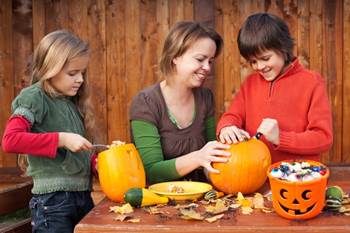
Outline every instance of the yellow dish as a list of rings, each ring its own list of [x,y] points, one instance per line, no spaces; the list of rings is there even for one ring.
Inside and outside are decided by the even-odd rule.
[[[173,200],[196,200],[202,197],[204,194],[212,189],[212,186],[209,184],[201,182],[185,181],[174,181],[170,182],[165,182],[152,185],[147,188],[159,195],[165,196]]]

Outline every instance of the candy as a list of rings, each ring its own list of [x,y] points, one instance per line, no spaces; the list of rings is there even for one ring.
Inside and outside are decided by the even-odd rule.
[[[272,169],[270,173],[273,177],[284,180],[292,182],[296,182],[309,181],[316,179],[317,179],[323,176],[327,173],[327,169],[323,166],[317,166],[311,165],[307,162],[295,162],[297,161],[289,163],[287,162],[281,162],[279,167],[276,167]]]

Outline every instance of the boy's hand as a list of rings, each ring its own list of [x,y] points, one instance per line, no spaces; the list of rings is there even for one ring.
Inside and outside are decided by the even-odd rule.
[[[229,144],[241,142],[245,140],[250,138],[250,137],[249,133],[235,126],[228,126],[223,128],[222,128],[219,135],[219,139],[222,143],[226,143]]]
[[[279,145],[280,141],[279,136],[280,132],[279,131],[278,121],[274,119],[268,118],[264,118],[257,130],[257,132],[259,132],[263,134],[266,139],[275,145]]]

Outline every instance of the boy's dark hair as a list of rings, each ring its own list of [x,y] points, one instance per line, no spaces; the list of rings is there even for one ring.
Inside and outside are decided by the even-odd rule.
[[[258,13],[252,15],[248,17],[244,23],[239,31],[237,39],[238,46],[241,54],[247,61],[251,57],[257,56],[257,55],[266,50],[274,50],[274,51],[282,54],[286,64],[290,63],[295,57],[293,54],[294,40],[291,36],[289,29],[287,25],[283,20],[276,16],[271,14],[265,13]]]

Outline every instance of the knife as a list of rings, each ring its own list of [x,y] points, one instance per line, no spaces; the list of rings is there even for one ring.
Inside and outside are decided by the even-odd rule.
[[[111,147],[109,145],[99,144],[93,144],[92,146],[96,148],[103,148],[108,149]]]

